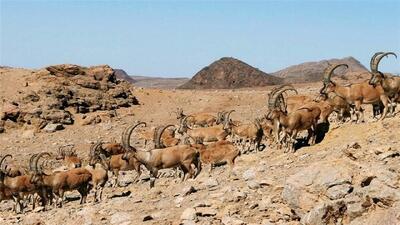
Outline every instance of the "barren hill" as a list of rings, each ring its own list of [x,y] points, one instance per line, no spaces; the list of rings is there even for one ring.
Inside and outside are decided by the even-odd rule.
[[[368,71],[359,61],[352,57],[347,57],[340,59],[335,59],[323,60],[316,62],[308,62],[296,65],[291,66],[271,74],[277,77],[284,78],[286,83],[297,83],[314,82],[321,81],[323,73],[328,64],[341,63],[345,63],[349,65],[349,68],[346,70],[342,68],[339,68],[334,72],[338,75],[346,75],[344,74],[350,75],[349,79],[353,75],[363,73],[367,73]],[[358,78],[365,78],[365,76],[357,77]]]
[[[266,73],[243,62],[237,59],[230,57],[224,57],[214,62],[208,66],[199,71],[191,80],[179,87],[179,88],[184,89],[217,89],[238,88],[249,87],[264,86],[278,84],[282,83],[282,79],[271,75]]]
[[[122,79],[127,81],[131,83],[135,83],[137,81],[134,79],[126,73],[127,72],[121,69],[114,69],[116,77],[119,79]]]

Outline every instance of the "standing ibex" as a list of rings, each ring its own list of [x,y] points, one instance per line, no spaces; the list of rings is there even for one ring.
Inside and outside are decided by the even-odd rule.
[[[277,142],[281,143],[284,138],[286,138],[287,150],[293,152],[295,149],[296,138],[298,132],[304,130],[308,130],[308,140],[312,139],[311,140],[311,144],[315,144],[316,135],[315,131],[316,131],[317,122],[321,113],[320,107],[312,107],[308,108],[304,107],[296,110],[288,114],[286,110],[287,106],[285,105],[285,101],[277,102],[285,88],[284,88],[269,96],[269,111],[266,118],[270,120],[273,120],[274,126],[275,137],[277,138]],[[279,134],[282,130],[284,133],[281,139]],[[279,105],[283,104],[283,106]]]
[[[39,192],[38,186],[31,182],[31,175],[19,175],[15,176],[9,173],[10,169],[9,171],[6,164],[3,168],[3,164],[7,158],[12,158],[10,154],[3,156],[0,162],[0,200],[7,199],[14,199],[15,203],[14,207],[14,211],[17,213],[21,212],[29,195],[33,195]],[[32,158],[36,156],[34,154],[31,158],[30,163],[32,162]],[[35,207],[35,198],[34,198],[33,207]]]
[[[331,80],[332,72],[337,68],[343,66],[348,68],[348,64],[335,64],[327,67],[324,74],[323,85],[324,85],[320,92],[322,94],[334,93],[339,96],[343,98],[350,104],[355,104],[355,111],[357,118],[357,122],[364,122],[364,115],[362,107],[361,108],[362,104],[379,104],[380,101],[384,106],[384,110],[380,120],[385,119],[388,109],[388,98],[381,86],[373,86],[368,83],[368,81],[362,83],[352,84],[348,86],[342,86],[337,84]]]
[[[133,131],[137,126],[142,124],[145,125],[147,124],[143,122],[138,122],[138,123],[127,128],[126,132],[124,132],[124,136],[125,136],[123,144],[128,151],[124,154],[123,158],[126,159],[132,156],[141,162],[150,172],[151,177],[150,182],[150,187],[154,186],[155,179],[157,178],[158,172],[161,169],[180,167],[184,174],[181,181],[185,180],[186,174],[189,173],[189,177],[194,177],[195,173],[191,165],[194,164],[197,169],[197,175],[201,169],[201,165],[198,159],[198,154],[195,148],[189,145],[179,145],[161,149],[153,149],[149,151],[140,150],[135,148],[130,145],[130,137]]]
[[[400,77],[398,76],[394,76],[391,74],[387,73],[383,73],[378,70],[378,67],[379,63],[383,57],[391,55],[395,56],[397,58],[396,54],[392,52],[377,52],[379,53],[375,53],[371,60],[370,65],[372,76],[368,83],[374,86],[380,84],[389,98],[389,111],[391,115],[394,115],[395,110],[397,103],[396,105],[396,100],[400,95]]]
[[[56,198],[55,205],[59,202],[61,208],[62,206],[64,193],[67,191],[77,190],[81,195],[81,199],[80,204],[85,203],[87,195],[90,190],[90,182],[92,178],[92,174],[87,170],[83,168],[75,168],[67,171],[52,173],[47,173],[42,169],[43,165],[38,166],[38,162],[40,158],[46,155],[50,157],[50,154],[46,152],[38,154],[34,160],[33,167],[33,174],[30,180],[30,182],[41,188],[42,190],[47,191],[51,191],[51,195],[47,193],[43,195],[45,204],[46,206],[47,200],[47,196],[52,196],[53,194]]]

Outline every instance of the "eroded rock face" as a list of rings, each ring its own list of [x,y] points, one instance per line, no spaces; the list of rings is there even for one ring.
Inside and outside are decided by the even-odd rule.
[[[76,113],[81,114],[98,111],[108,111],[139,104],[131,89],[133,85],[123,80],[117,80],[113,69],[107,65],[103,65],[90,67],[82,67],[77,65],[65,64],[48,67],[31,74],[31,84],[27,89],[21,91],[19,96],[12,100],[5,102],[0,110],[0,116],[2,121],[11,121],[20,125],[25,124],[34,125],[37,129],[42,129],[48,124],[59,124],[68,125],[73,124],[75,120],[74,116]],[[3,125],[2,131],[8,128]],[[30,86],[35,86],[39,88],[31,88]],[[37,85],[31,85],[36,81]],[[95,122],[101,122],[100,119]]]

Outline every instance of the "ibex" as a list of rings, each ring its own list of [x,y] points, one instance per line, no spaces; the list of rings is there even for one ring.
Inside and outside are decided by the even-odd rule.
[[[287,115],[286,109],[287,107],[285,105],[281,106],[277,106],[278,102],[278,96],[282,96],[281,93],[285,90],[283,89],[269,96],[269,103],[269,111],[266,118],[274,121],[274,127],[275,137],[277,138],[277,142],[281,143],[284,138],[286,138],[287,150],[294,152],[297,134],[300,131],[304,130],[308,130],[308,140],[312,139],[311,140],[311,144],[315,144],[316,135],[315,133],[317,124],[321,111],[318,107],[302,108],[296,110]],[[279,134],[282,128],[284,135],[280,139]],[[283,100],[283,102],[279,104],[285,104]]]
[[[141,168],[140,170],[141,163],[137,159],[133,157],[129,157],[125,158],[123,157],[126,152],[126,150],[124,154],[111,155],[106,158],[107,153],[101,146],[101,141],[92,145],[90,149],[90,156],[89,160],[92,165],[94,165],[98,162],[102,162],[104,167],[111,171],[113,174],[113,181],[112,183],[115,188],[118,184],[119,172],[122,171],[127,171],[134,170],[138,173],[134,179],[135,183],[141,175]],[[122,135],[122,142],[123,144],[126,140],[123,139],[127,136]]]
[[[261,143],[263,135],[263,130],[260,119],[255,119],[253,123],[247,123],[236,126],[232,124],[231,127],[231,134],[233,138],[233,140],[238,140],[243,143],[241,143],[243,147],[247,147],[245,146],[247,142],[249,143],[249,147],[246,151],[250,150],[253,146],[256,151],[260,150]]]
[[[209,127],[214,125],[216,121],[217,118],[214,116],[210,114],[206,113],[197,113],[189,115],[185,115],[182,108],[177,108],[176,115],[177,115],[177,119],[180,121],[187,117],[188,116],[190,116],[190,118],[187,118],[187,122],[189,126],[195,127],[196,126],[205,127]]]
[[[196,140],[197,143],[192,145],[199,151],[201,163],[206,164],[210,164],[210,168],[209,173],[211,173],[213,166],[219,163],[226,162],[229,166],[229,170],[228,174],[230,175],[232,170],[234,166],[235,160],[240,154],[240,152],[231,142],[223,140],[224,141],[219,141],[206,145],[204,145],[200,140]]]
[[[67,145],[59,147],[56,158],[56,160],[63,160],[64,165],[69,169],[81,167],[82,163],[81,160],[76,153],[76,152],[73,145]],[[71,147],[67,150],[65,150],[66,147]]]
[[[130,145],[130,137],[134,129],[139,125],[147,125],[143,122],[138,122],[138,123],[127,128],[126,133],[125,131],[123,135],[127,137],[122,140],[126,140],[123,143],[124,147],[130,150],[124,154],[123,158],[126,159],[132,156],[141,162],[150,172],[151,177],[150,182],[150,187],[154,187],[155,179],[157,178],[158,172],[161,169],[180,167],[183,171],[184,175],[181,181],[185,180],[186,175],[189,174],[188,178],[193,177],[198,174],[201,169],[201,165],[198,159],[198,154],[195,148],[189,145],[179,145],[161,149],[153,149],[149,151],[140,150],[135,148]],[[197,169],[197,174],[194,171],[191,165],[194,164]]]
[[[375,87],[376,85],[380,85],[383,89],[389,99],[389,110],[391,115],[394,115],[395,109],[397,104],[396,103],[397,98],[400,96],[400,77],[398,76],[394,76],[391,74],[387,73],[383,73],[378,70],[378,66],[382,58],[386,56],[392,55],[396,57],[397,58],[396,54],[392,52],[378,52],[374,54],[375,55],[371,58],[370,67],[372,75],[371,79],[369,80],[369,84],[373,85]]]
[[[7,169],[7,165],[3,167],[3,164],[7,158],[12,158],[10,154],[3,156],[0,162],[0,200],[7,199],[12,199],[15,201],[14,210],[17,213],[23,211],[23,207],[28,196],[29,195],[33,195],[39,192],[38,186],[31,182],[31,175],[21,175],[13,176],[13,174],[9,174],[9,170]],[[34,197],[33,207],[35,207],[35,199]],[[30,163],[32,159],[35,155],[31,157]]]
[[[224,120],[224,124],[211,126],[212,127],[190,128],[187,123],[187,121],[186,123],[188,117],[186,117],[181,121],[180,126],[178,129],[178,132],[183,135],[186,134],[190,137],[194,139],[200,139],[204,141],[205,142],[210,142],[222,140],[225,140],[226,138],[230,133],[230,127],[229,123],[230,119],[230,114],[235,110],[231,110],[227,115],[225,119]]]
[[[331,76],[334,70],[339,67],[343,66],[348,68],[348,64],[335,64],[330,66],[325,70],[323,82],[323,87],[320,91],[321,94],[335,93],[337,95],[343,98],[350,104],[355,104],[355,113],[357,117],[357,122],[364,122],[364,115],[363,110],[361,107],[362,104],[379,104],[380,101],[384,106],[384,110],[380,120],[385,119],[388,109],[388,98],[381,86],[376,86],[370,85],[368,81],[362,83],[352,84],[348,86],[342,86],[337,84],[331,80]]]
[[[91,146],[90,152],[89,155],[89,164],[84,168],[86,169],[91,173],[92,177],[92,183],[94,191],[94,202],[100,201],[102,200],[102,196],[103,190],[105,185],[108,180],[108,173],[109,167],[106,159],[104,155],[100,153],[98,158],[97,156],[94,147],[96,146]]]
[[[87,170],[83,168],[75,168],[64,172],[48,173],[44,172],[42,166],[38,166],[38,162],[40,158],[46,155],[50,157],[50,153],[45,152],[41,153],[35,158],[33,166],[33,174],[31,178],[30,182],[37,186],[42,188],[42,190],[50,190],[53,195],[56,196],[55,205],[59,202],[61,208],[65,191],[69,191],[76,190],[81,194],[81,199],[80,204],[85,203],[87,195],[90,190],[90,183],[92,179],[92,174]],[[45,199],[45,206],[47,202],[47,198],[48,194],[42,195]]]

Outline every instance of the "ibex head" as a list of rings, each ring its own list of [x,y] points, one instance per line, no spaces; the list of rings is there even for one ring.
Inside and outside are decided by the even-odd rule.
[[[393,52],[376,52],[372,57],[370,63],[371,75],[372,75],[369,81],[369,84],[374,86],[381,82],[385,77],[384,73],[383,73],[378,70],[378,67],[380,62],[383,57],[391,55],[395,56],[396,59],[397,57],[397,55]]]

